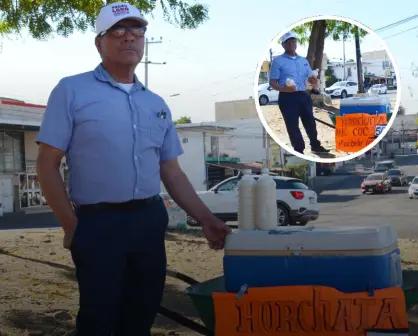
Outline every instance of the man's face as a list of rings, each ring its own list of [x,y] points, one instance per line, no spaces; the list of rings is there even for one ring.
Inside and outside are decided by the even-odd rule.
[[[295,52],[297,48],[297,42],[296,38],[291,38],[287,40],[286,40],[283,45],[286,52]]]
[[[111,28],[102,36],[96,38],[96,46],[103,59],[108,59],[113,63],[117,63],[127,65],[137,65],[142,59],[144,52],[144,38],[143,34],[140,36],[134,36],[130,31],[126,31],[125,35],[121,36],[115,34],[117,28],[127,27],[130,28],[137,28],[142,27],[140,23],[134,20],[127,19],[120,21]]]

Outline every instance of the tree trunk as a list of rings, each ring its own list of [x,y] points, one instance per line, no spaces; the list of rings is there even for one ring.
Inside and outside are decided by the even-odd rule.
[[[311,31],[309,44],[307,54],[307,59],[312,69],[314,63],[315,51],[316,51],[318,35],[319,31],[319,26],[318,22],[321,22],[319,21],[314,21],[313,24]]]
[[[362,69],[361,53],[360,44],[360,40],[358,31],[358,27],[356,27],[355,34],[356,57],[357,69],[358,83],[359,93],[364,93],[363,70],[362,72]]]
[[[317,40],[316,42],[317,44],[315,52],[314,61],[312,66],[312,70],[318,69],[322,69],[322,64],[324,48],[326,29],[326,21],[324,20],[318,20],[318,32]]]

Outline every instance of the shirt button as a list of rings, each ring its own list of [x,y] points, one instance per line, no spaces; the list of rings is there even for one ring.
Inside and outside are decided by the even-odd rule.
[[[137,156],[134,156],[135,160],[139,159],[137,157]]]
[[[133,128],[136,129],[136,125],[134,123]]]

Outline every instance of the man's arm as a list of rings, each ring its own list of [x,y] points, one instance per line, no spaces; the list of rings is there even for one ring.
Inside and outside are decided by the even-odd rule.
[[[289,87],[280,85],[277,81],[280,79],[280,67],[278,58],[277,58],[272,61],[269,76],[270,80],[269,81],[269,85],[275,90],[281,92],[294,92],[296,89],[296,87],[292,86]]]
[[[51,92],[36,141],[39,145],[39,149],[37,161],[37,172],[44,195],[56,217],[67,235],[71,236],[77,222],[76,217],[69,200],[60,171],[60,167],[61,161],[67,150],[71,141],[73,129],[72,102],[72,92],[67,86],[64,79]]]
[[[202,201],[196,193],[193,187],[185,174],[182,170],[178,162],[177,158],[169,160],[160,161],[160,170],[161,178],[167,191],[176,203],[187,213],[197,221],[201,223],[204,223],[215,217],[206,205]]]
[[[77,219],[74,212],[67,194],[60,170],[61,161],[65,154],[64,152],[56,148],[50,146],[44,143],[40,143],[37,161],[37,173],[43,193],[54,214],[61,225],[65,233],[72,233],[74,230],[77,223]]]

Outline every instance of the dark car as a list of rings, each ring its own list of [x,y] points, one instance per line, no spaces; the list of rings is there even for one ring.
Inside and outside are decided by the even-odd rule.
[[[361,185],[361,189],[363,193],[364,194],[368,192],[373,193],[379,192],[380,193],[385,193],[392,190],[392,186],[389,180],[388,181],[388,177],[387,173],[375,173],[368,175],[362,183]]]
[[[389,169],[387,173],[388,174],[388,178],[392,185],[396,185],[403,186],[408,184],[408,181],[407,176],[403,170],[401,169]]]
[[[397,167],[395,161],[389,160],[385,161],[382,161],[378,162],[377,161],[373,169],[373,172],[377,173],[380,172],[386,172],[391,169],[393,169]]]

